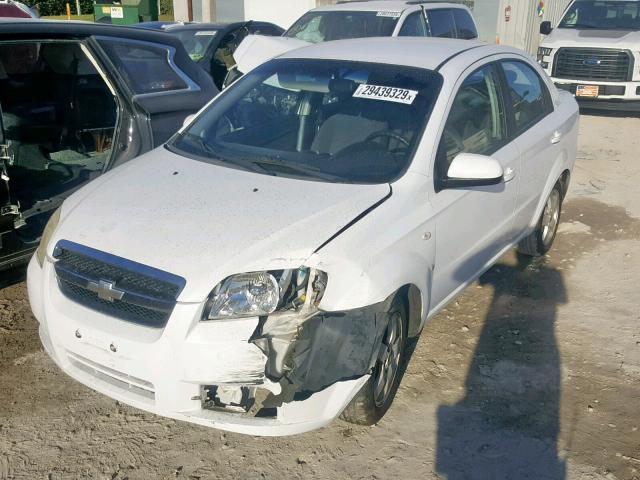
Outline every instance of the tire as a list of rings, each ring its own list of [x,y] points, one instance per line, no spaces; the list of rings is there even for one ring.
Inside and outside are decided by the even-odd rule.
[[[555,238],[560,221],[560,217],[562,208],[563,194],[562,184],[558,181],[555,185],[546,201],[545,206],[534,231],[519,242],[517,249],[519,253],[529,256],[541,256],[547,253],[551,247]]]
[[[361,425],[372,425],[376,423],[383,417],[393,401],[404,372],[405,352],[407,341],[408,314],[406,305],[401,297],[396,297],[388,310],[389,322],[384,332],[382,344],[386,345],[385,351],[379,355],[371,376],[341,414],[341,418],[348,422]],[[388,368],[392,366],[394,357],[396,363],[393,373],[393,378],[389,379],[390,372]],[[384,382],[385,372],[387,382]],[[392,346],[388,344],[391,339]],[[383,351],[383,345],[379,350]],[[392,339],[398,338],[397,342]]]

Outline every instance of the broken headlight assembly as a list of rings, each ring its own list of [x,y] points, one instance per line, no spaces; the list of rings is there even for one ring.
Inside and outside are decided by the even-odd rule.
[[[214,320],[262,316],[268,315],[277,311],[295,311],[300,309],[305,305],[318,306],[326,287],[327,274],[319,270],[306,267],[295,269],[279,270],[260,272],[243,273],[229,276],[217,285],[210,294],[204,310],[202,320]]]
[[[43,267],[46,256],[46,252],[48,245],[55,230],[56,229],[60,219],[60,208],[58,208],[52,215],[48,221],[43,232],[39,245],[36,251],[36,258],[38,263],[41,268]]]

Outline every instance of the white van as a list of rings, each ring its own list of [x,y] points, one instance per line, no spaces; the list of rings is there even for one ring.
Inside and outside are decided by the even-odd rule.
[[[583,107],[624,110],[640,110],[640,8],[640,0],[575,0],[569,5],[556,29],[552,29],[550,22],[542,22],[539,32],[547,36],[540,44],[537,60],[551,77],[558,88],[571,92]]]

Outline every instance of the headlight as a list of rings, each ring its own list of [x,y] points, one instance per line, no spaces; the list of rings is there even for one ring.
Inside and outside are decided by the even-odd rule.
[[[41,268],[43,267],[46,256],[46,251],[51,238],[59,222],[60,218],[60,208],[58,208],[52,215],[48,221],[43,232],[39,245],[36,251],[36,257],[37,261]]]
[[[278,310],[296,310],[309,303],[318,304],[324,293],[327,277],[325,273],[317,270],[303,267],[293,270],[283,270],[237,274],[227,277],[214,288],[209,297],[203,315],[203,320],[214,320],[268,315]]]
[[[542,62],[543,58],[543,57],[548,56],[551,54],[553,49],[548,47],[538,47],[537,54],[537,59],[538,63]]]

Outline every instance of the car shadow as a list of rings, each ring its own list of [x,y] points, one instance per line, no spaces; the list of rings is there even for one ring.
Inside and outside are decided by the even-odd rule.
[[[567,302],[567,296],[562,277],[559,271],[545,264],[544,260],[518,256],[516,266],[500,264],[492,268],[480,278],[480,284],[494,287],[493,297],[465,380],[465,396],[457,404],[440,406],[437,415],[438,426],[436,470],[450,480],[473,479],[538,479],[559,480],[565,478],[565,462],[558,455],[557,444],[559,431],[560,361],[555,334],[555,324],[558,306]]]

